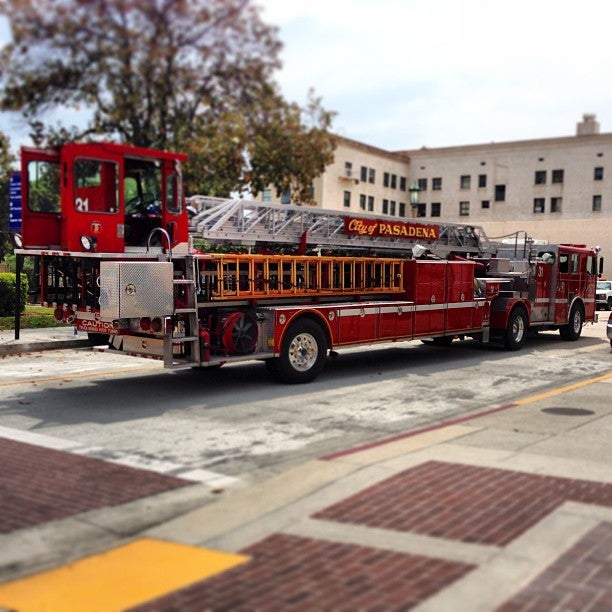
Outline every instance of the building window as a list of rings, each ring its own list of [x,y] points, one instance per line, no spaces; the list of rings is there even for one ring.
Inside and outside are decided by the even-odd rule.
[[[395,216],[396,212],[396,201],[390,201],[390,215]]]
[[[272,190],[268,188],[263,190],[262,197],[262,202],[272,202]]]
[[[407,185],[407,181],[406,177],[400,177],[399,187],[401,191],[406,191]]]
[[[431,216],[434,217],[440,217],[441,215],[441,203],[439,202],[433,202],[431,205]]]
[[[595,195],[593,196],[592,205],[592,210],[595,212],[600,212],[602,209],[602,196],[600,195]]]
[[[371,168],[370,168],[368,172],[368,181],[369,183],[374,184],[375,182],[375,173],[376,175],[375,169]]]
[[[350,162],[345,162],[345,174],[347,177],[351,177],[352,175],[352,163]]]
[[[374,210],[374,196],[368,196],[368,211],[373,212]]]
[[[533,202],[533,212],[536,213],[544,213],[545,209],[545,199],[543,198],[535,198]]]
[[[500,201],[505,201],[506,197],[506,185],[496,185],[495,188],[495,201],[499,202]]]
[[[486,188],[487,184],[487,175],[485,174],[480,174],[478,177],[478,187],[481,188]]]
[[[291,204],[291,194],[290,190],[287,190],[283,191],[280,197],[280,203],[283,204]]]
[[[442,188],[442,178],[440,177],[435,177],[437,178],[432,178],[432,190],[441,190]]]
[[[471,176],[469,175],[462,175],[460,178],[460,188],[463,189],[470,189],[471,183]]]
[[[364,194],[360,194],[360,209],[362,210],[366,210],[366,195]]]
[[[383,175],[383,186],[385,187],[389,187],[390,183],[390,174],[387,172],[386,171]]]
[[[428,182],[427,178],[419,178],[417,181],[418,186],[421,192],[422,191],[426,191],[428,188]]]
[[[406,215],[406,203],[399,202],[399,216],[401,217],[405,217]]]
[[[424,203],[420,203],[416,205],[416,216],[419,217],[425,217],[426,215],[426,204]]]
[[[537,170],[539,171],[535,171],[535,184],[546,184],[546,176],[547,172],[544,170]]]
[[[564,170],[562,169],[552,170],[552,183],[563,183],[564,179]]]
[[[485,200],[481,201],[481,208],[484,209],[489,209],[490,207],[490,201],[488,200]]]
[[[562,210],[562,198],[560,197],[552,197],[551,200],[551,213],[560,213]]]
[[[604,171],[604,167],[595,167],[594,170],[594,180],[603,180]]]
[[[387,199],[383,199],[382,202],[382,213],[384,214],[388,214],[389,208],[389,202]]]
[[[344,191],[344,203],[343,201],[344,207],[350,207],[351,201],[351,192],[349,191]]]
[[[468,202],[460,202],[459,205],[459,215],[462,216],[469,216],[470,203]]]
[[[360,171],[360,178],[361,182],[366,182],[367,180],[367,178],[368,168],[364,166],[361,166]]]
[[[393,174],[391,174],[391,179],[390,186],[392,189],[396,189],[397,187],[397,175]]]

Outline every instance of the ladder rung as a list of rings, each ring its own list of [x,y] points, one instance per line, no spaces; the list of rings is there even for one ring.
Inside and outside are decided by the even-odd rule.
[[[196,313],[198,309],[194,308],[178,308],[174,310],[174,314],[192,313]]]
[[[174,279],[173,282],[176,285],[188,284],[195,285],[195,280],[191,279]]]
[[[194,342],[198,340],[198,336],[186,336],[184,337],[174,337],[172,340],[173,344],[179,344],[185,342]]]

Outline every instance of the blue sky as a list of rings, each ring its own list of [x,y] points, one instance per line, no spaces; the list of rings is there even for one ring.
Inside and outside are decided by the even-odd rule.
[[[612,20],[612,4],[607,0],[515,0],[511,3],[483,0],[254,0],[262,9],[263,20],[278,26],[284,49],[281,56],[285,67],[276,76],[286,98],[304,104],[310,86],[321,99],[325,108],[338,112],[332,129],[338,134],[389,150],[444,146],[572,135],[583,113],[595,113],[603,131],[612,133],[612,38],[609,33]],[[14,117],[0,114],[0,128],[15,140],[27,132]],[[9,36],[5,24],[0,23],[0,44]]]

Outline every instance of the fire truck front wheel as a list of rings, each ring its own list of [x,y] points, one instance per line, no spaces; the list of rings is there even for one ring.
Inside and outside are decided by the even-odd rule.
[[[578,340],[581,335],[584,318],[584,313],[580,304],[574,304],[571,310],[568,324],[560,327],[559,330],[562,339],[572,341]]]
[[[327,343],[325,334],[320,325],[310,319],[300,319],[292,324],[286,332],[279,357],[268,364],[268,370],[272,372],[278,380],[285,383],[292,384],[306,383],[314,380],[323,368],[327,351]]]
[[[505,348],[512,351],[518,351],[524,344],[528,328],[528,320],[526,311],[521,307],[517,307],[512,312],[509,318],[505,335]]]

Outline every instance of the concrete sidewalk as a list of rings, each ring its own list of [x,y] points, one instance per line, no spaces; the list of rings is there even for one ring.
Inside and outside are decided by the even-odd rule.
[[[53,350],[58,349],[83,347],[88,345],[88,338],[86,332],[78,332],[71,326],[64,326],[62,327],[55,327],[31,329],[21,329],[19,335],[19,339],[15,340],[15,334],[14,330],[0,331],[0,355],[4,355],[45,350]]]
[[[147,529],[149,507],[162,499],[151,497],[135,506],[106,508],[81,520],[91,529],[106,530],[107,539],[93,557],[69,565],[69,581],[77,580],[86,563],[97,561],[96,579],[106,578],[111,588],[98,583],[80,604],[92,602],[101,589],[117,597],[108,609],[171,610],[284,610],[295,609],[358,610],[573,610],[606,611],[612,607],[612,370],[607,374],[424,429],[311,461],[250,488],[231,490],[202,499],[197,508]],[[21,529],[0,539],[0,550],[36,551],[57,544],[63,521],[55,521],[52,532]],[[155,563],[144,564],[141,589],[129,596],[122,592],[123,571],[143,564],[129,556],[138,547],[159,552],[164,571],[152,574]],[[0,586],[0,608],[29,609],[19,597],[47,591],[25,579]],[[32,577],[47,586],[64,581],[60,572]],[[185,496],[190,486],[162,494]]]

